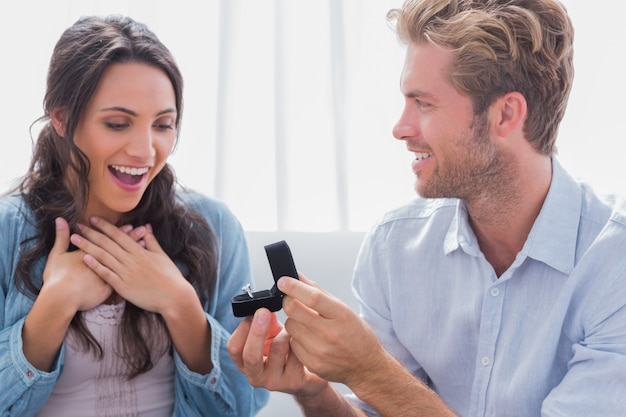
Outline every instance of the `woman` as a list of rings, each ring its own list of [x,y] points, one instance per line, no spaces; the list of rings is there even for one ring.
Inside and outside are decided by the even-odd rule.
[[[231,310],[229,299],[251,280],[247,246],[239,222],[223,204],[178,186],[167,160],[178,139],[182,113],[182,77],[170,52],[144,25],[122,16],[81,18],[63,33],[52,54],[44,103],[44,125],[38,139],[29,170],[19,185],[0,201],[0,415],[39,416],[253,416],[267,400],[268,392],[252,388],[230,359],[225,347],[229,336],[238,323]]]

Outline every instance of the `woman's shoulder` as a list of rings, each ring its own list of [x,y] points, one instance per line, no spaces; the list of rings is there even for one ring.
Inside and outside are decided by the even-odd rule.
[[[238,228],[240,227],[239,221],[228,205],[224,202],[220,200],[194,190],[180,188],[177,192],[178,198],[182,205],[197,212],[205,218],[214,230],[233,227]]]
[[[4,194],[0,199],[0,221],[4,224],[8,221],[12,223],[16,221],[22,222],[31,216],[32,212],[26,204],[23,195],[19,194]]]
[[[18,194],[0,196],[0,247],[11,247],[17,242],[21,242],[26,238],[33,235],[36,231],[34,225],[33,214],[27,205],[22,195]]]
[[[186,207],[194,209],[204,215],[208,215],[212,216],[224,214],[225,213],[230,214],[230,210],[225,203],[215,198],[194,190],[181,188],[177,190],[177,195],[180,202]]]

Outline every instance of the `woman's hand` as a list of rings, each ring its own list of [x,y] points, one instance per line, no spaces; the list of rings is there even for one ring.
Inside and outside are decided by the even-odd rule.
[[[85,253],[82,259],[87,266],[116,292],[125,299],[144,310],[160,314],[164,320],[177,352],[190,370],[202,374],[207,374],[214,368],[211,359],[211,332],[206,316],[195,290],[160,246],[149,225],[136,227],[131,236],[103,219],[95,217],[90,220],[93,227],[81,226],[81,235],[75,234],[71,235],[71,241]]]
[[[43,284],[42,293],[54,295],[65,304],[73,307],[74,312],[89,310],[104,302],[112,294],[112,288],[87,266],[82,259],[85,254],[81,251],[68,251],[70,239],[69,225],[65,219],[57,218],[55,222],[56,236],[55,242],[49,254],[43,274]]]
[[[82,260],[86,266],[125,299],[145,310],[163,314],[177,298],[178,294],[187,292],[192,288],[173,262],[162,249],[152,232],[149,225],[135,227],[132,237],[102,218],[94,217],[90,220],[93,228],[81,225],[81,234],[73,234],[70,241],[84,252]]]
[[[38,369],[47,371],[51,369],[71,322],[77,311],[89,310],[103,303],[113,292],[113,288],[83,262],[85,254],[82,250],[69,251],[70,237],[69,224],[62,218],[56,218],[55,223],[56,232],[55,241],[47,259],[43,274],[43,285],[31,309],[25,319],[22,335],[24,353],[30,363]],[[141,243],[137,243],[142,237],[131,225],[119,227],[119,233],[126,235],[137,247],[141,247]]]

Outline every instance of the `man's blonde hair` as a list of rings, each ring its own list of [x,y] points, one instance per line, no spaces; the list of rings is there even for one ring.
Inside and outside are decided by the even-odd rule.
[[[401,8],[390,10],[387,16],[390,22],[394,22],[398,36],[405,43],[427,43],[451,48],[455,54],[455,60],[449,74],[450,81],[459,91],[472,97],[475,114],[483,113],[498,97],[515,90],[524,96],[528,105],[528,113],[524,128],[526,138],[537,151],[551,156],[556,150],[555,143],[559,126],[565,111],[574,76],[573,61],[573,27],[564,6],[556,0],[406,0]]]

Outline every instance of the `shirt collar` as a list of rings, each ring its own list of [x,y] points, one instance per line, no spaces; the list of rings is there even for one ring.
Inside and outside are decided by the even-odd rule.
[[[578,228],[582,209],[582,191],[579,185],[563,168],[556,158],[552,158],[552,179],[550,187],[542,208],[533,226],[526,242],[515,262],[521,262],[524,258],[529,257],[546,264],[566,274],[570,273],[574,266],[576,250]],[[444,241],[444,250],[447,254],[461,247],[468,255],[479,256],[480,252],[475,235],[470,226],[465,206],[460,199],[457,203],[456,213],[452,221]]]

